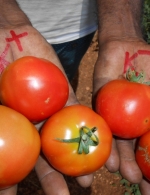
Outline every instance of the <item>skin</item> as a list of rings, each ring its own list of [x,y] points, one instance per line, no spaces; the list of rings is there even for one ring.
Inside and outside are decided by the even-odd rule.
[[[126,76],[124,75],[124,70],[126,52],[129,52],[129,56],[131,56],[140,50],[150,51],[150,46],[143,40],[140,26],[141,10],[143,1],[139,0],[130,2],[132,1],[121,0],[121,1],[112,0],[108,1],[102,0],[98,1],[99,17],[101,19],[99,23],[99,55],[95,66],[94,79],[94,96],[95,96],[98,89],[100,88],[106,83],[111,80]],[[119,170],[122,176],[128,180],[133,183],[139,183],[143,195],[148,195],[148,191],[150,190],[150,185],[143,179],[142,174],[135,160],[134,147],[134,140],[130,140],[114,139],[112,148],[112,152],[106,164],[106,166],[110,172],[114,172]],[[139,56],[131,61],[133,66],[135,66],[137,71],[143,70],[146,74],[145,81],[150,80],[150,70],[149,55],[137,55]],[[110,12],[106,11],[109,10]]]
[[[93,95],[93,101],[94,103],[94,98],[98,89],[102,87],[104,84],[113,79],[124,76],[124,69],[125,53],[129,52],[130,57],[139,50],[143,50],[150,51],[150,46],[143,41],[140,25],[142,2],[141,0],[97,0],[99,12],[99,55],[95,67],[95,71],[93,79],[94,94]],[[44,58],[50,60],[58,66],[63,71],[62,67],[58,58],[51,46],[46,41],[37,30],[33,28],[30,22],[24,13],[19,8],[17,4],[14,0],[0,0],[0,56],[4,51],[5,55],[2,55],[9,63],[23,56],[31,55]],[[134,183],[139,183],[142,195],[149,195],[150,187],[149,183],[143,180],[141,172],[136,164],[133,150],[134,148],[134,140],[129,141],[118,139],[114,140],[112,146],[112,152],[106,164],[109,171],[112,172],[119,170],[123,177]],[[52,169],[42,156],[40,156],[35,167],[38,176],[44,191],[46,195],[57,195],[59,194],[70,195],[66,184],[61,174]],[[132,61],[138,71],[142,69],[147,73],[146,79],[150,81],[150,73],[148,55],[140,55]],[[27,32],[28,36],[20,38],[20,43],[23,49],[21,52],[14,41],[9,42],[9,48],[7,52],[5,51],[7,43],[5,39],[11,37],[10,30],[12,30],[17,34]],[[92,174],[87,176],[79,177],[77,179],[81,186],[86,187],[92,183],[93,178]],[[17,186],[14,186],[8,189],[0,191],[0,195],[16,195],[17,190]],[[70,94],[67,105],[69,105],[78,103],[71,87],[70,88]],[[42,126],[43,122],[36,126],[38,130]]]
[[[40,58],[44,58],[51,61],[59,67],[65,75],[64,71],[60,62],[55,52],[51,46],[46,41],[37,30],[33,28],[30,22],[23,12],[19,8],[15,1],[2,1],[0,0],[0,4],[3,12],[0,16],[0,53],[4,60],[10,63],[19,58],[25,56],[30,55],[35,56]],[[39,156],[39,158],[35,166],[35,169],[40,182],[46,195],[50,195],[50,194],[54,195],[59,194],[69,195],[69,191],[66,183],[62,175],[53,169],[47,162],[43,156]],[[6,51],[6,38],[11,38],[10,30],[14,31],[16,35],[24,33],[25,31],[28,35],[19,39],[20,41],[20,45],[22,49],[21,51],[15,41],[9,42],[9,47]],[[81,186],[86,187],[92,183],[93,179],[93,174],[76,178],[78,182]],[[78,104],[78,102],[71,86],[69,84],[69,97],[68,101],[66,105]],[[16,195],[17,191],[17,185],[10,188],[0,191],[0,195]],[[34,126],[39,130],[42,126],[45,121],[44,121]],[[5,53],[5,55],[2,54]]]

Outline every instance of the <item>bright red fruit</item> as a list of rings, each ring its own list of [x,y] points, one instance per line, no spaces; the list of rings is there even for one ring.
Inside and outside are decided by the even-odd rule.
[[[11,186],[16,184],[25,178],[33,168],[37,160],[40,153],[41,144],[40,139],[39,133],[38,132],[34,125],[25,117],[21,114],[16,111],[4,106],[0,105],[0,189],[3,189]]]
[[[101,88],[97,95],[96,104],[95,108],[97,113],[102,116],[109,126],[113,134],[119,137],[124,138],[135,138],[140,136],[149,130],[150,130],[150,87],[144,84],[137,83],[133,82],[130,82],[126,80],[121,79],[119,80],[114,80],[109,82]]]
[[[11,64],[4,70],[0,79],[0,100],[2,104],[12,108],[17,111],[21,113],[28,118],[31,122],[39,122],[47,118],[59,110],[63,108],[66,103],[68,99],[69,89],[67,80],[62,72],[59,68],[49,61],[31,56],[27,56],[19,59],[15,61]]]
[[[141,170],[144,176],[149,180],[150,180],[150,131],[148,131],[148,132],[141,136],[137,144],[136,153],[135,155],[137,163]]]
[[[82,175],[89,174],[97,170],[104,165],[110,154],[111,148],[112,138],[112,134],[107,124],[102,117],[97,114],[91,109],[85,106],[79,105],[75,105],[66,107],[56,113],[47,120],[41,132],[41,138],[42,150],[44,154],[52,166],[61,172],[67,175],[74,176],[78,176]]]

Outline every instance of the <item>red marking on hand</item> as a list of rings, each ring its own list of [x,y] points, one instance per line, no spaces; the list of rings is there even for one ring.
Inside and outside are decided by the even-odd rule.
[[[0,56],[0,73],[4,70],[9,63],[6,59],[5,61],[5,57],[7,54],[10,46],[11,45],[7,44],[4,50]]]
[[[132,62],[136,57],[137,59],[138,55],[150,55],[150,51],[146,50],[139,50],[130,57],[129,56],[129,52],[126,52],[125,55],[124,68],[124,72],[125,74],[129,67],[131,67],[132,69],[133,65]]]
[[[23,49],[21,45],[21,43],[19,39],[20,38],[21,38],[28,35],[28,33],[26,32],[16,35],[14,31],[12,30],[11,29],[10,33],[12,36],[12,38],[6,38],[6,41],[9,42],[15,41],[17,45],[19,50],[22,51],[23,51]]]
[[[126,72],[128,68],[132,66],[131,61],[137,57],[138,55],[138,53],[133,54],[130,58],[129,56],[129,52],[127,52],[125,53],[126,57],[125,55],[124,69],[124,74]]]
[[[150,51],[146,50],[138,50],[138,54],[141,55],[150,55]]]

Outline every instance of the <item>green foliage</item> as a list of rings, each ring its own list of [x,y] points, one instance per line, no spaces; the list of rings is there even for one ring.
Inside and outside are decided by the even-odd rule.
[[[140,192],[138,184],[129,184],[131,183],[126,180],[126,179],[122,179],[120,182],[125,188],[125,194],[123,195],[141,195],[141,192]]]
[[[144,3],[143,13],[142,22],[143,32],[145,41],[150,44],[150,0],[145,0]]]
[[[125,191],[124,194],[125,195],[141,195],[140,188],[139,190],[139,185],[137,184],[132,184],[127,180],[123,178],[122,177],[119,171],[118,171],[114,173],[115,175],[119,176],[121,180],[120,181],[121,185],[123,186]]]

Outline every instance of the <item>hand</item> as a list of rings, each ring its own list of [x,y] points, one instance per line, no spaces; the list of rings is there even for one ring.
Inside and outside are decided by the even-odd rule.
[[[113,40],[110,40],[99,47],[99,56],[95,66],[94,79],[94,100],[98,90],[106,83],[111,80],[121,77],[125,76],[124,71],[125,73],[130,66],[134,66],[137,72],[142,71],[146,73],[146,81],[150,80],[150,46],[142,40],[137,38],[132,38],[126,39],[124,38],[120,40],[113,38]],[[106,164],[106,166],[110,172],[115,172],[119,170],[122,176],[126,179],[132,183],[136,183],[140,184],[140,188],[143,195],[148,195],[150,190],[150,184],[145,180],[144,180],[141,172],[135,160],[134,149],[134,144],[135,140],[114,139],[113,143],[112,148],[111,154]]]
[[[35,56],[40,58],[44,58],[51,61],[55,64],[64,72],[64,71],[58,58],[52,47],[46,41],[37,30],[35,30],[32,26],[28,25],[21,25],[17,27],[12,29],[0,29],[0,43],[1,41],[0,50],[0,72],[10,63],[17,59],[21,57],[30,55]],[[70,194],[66,183],[62,175],[51,167],[47,162],[43,156],[39,156],[39,158],[36,164],[35,169],[44,191],[46,195],[64,194],[66,195]],[[85,176],[79,177],[76,178],[78,182],[81,186],[86,187],[92,183],[93,179],[93,174]],[[16,195],[17,191],[17,184],[7,189],[0,191],[0,195]],[[78,104],[77,99],[70,85],[70,91],[68,100],[67,105]],[[39,124],[35,127],[39,130],[43,124],[43,122]]]

